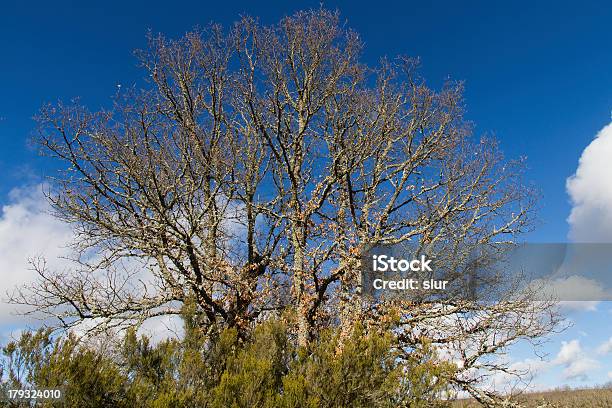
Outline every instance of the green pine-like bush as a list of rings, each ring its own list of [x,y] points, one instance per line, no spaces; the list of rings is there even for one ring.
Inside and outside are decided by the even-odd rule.
[[[395,349],[391,331],[368,331],[358,323],[346,336],[337,329],[327,329],[307,348],[298,348],[286,319],[271,319],[258,324],[247,339],[241,339],[233,328],[203,334],[199,329],[193,312],[188,305],[184,314],[185,334],[181,339],[168,339],[155,344],[146,336],[138,336],[134,330],[129,330],[117,339],[116,347],[96,347],[80,342],[73,335],[54,337],[49,330],[26,332],[3,348],[3,388],[8,389],[35,388],[39,389],[62,388],[63,400],[38,402],[39,407],[206,407],[223,408],[278,407],[282,408],[315,407],[424,407],[441,406],[440,398],[448,387],[443,379],[455,369],[448,363],[437,361],[427,343],[409,353]],[[7,402],[8,406],[21,406],[16,402]]]

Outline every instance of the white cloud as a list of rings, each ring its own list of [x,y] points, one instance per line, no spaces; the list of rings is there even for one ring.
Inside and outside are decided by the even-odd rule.
[[[603,343],[597,348],[597,352],[602,355],[612,353],[612,337],[610,337],[607,341]]]
[[[7,292],[12,292],[17,286],[35,279],[35,274],[30,268],[28,262],[29,258],[42,255],[48,260],[49,267],[60,268],[67,265],[68,261],[62,258],[70,254],[70,250],[67,246],[73,237],[71,228],[66,224],[58,220],[49,213],[50,207],[43,194],[43,184],[13,189],[9,194],[9,202],[1,208],[0,217],[0,285],[0,324],[14,324],[23,322],[23,317],[15,315],[16,307],[6,303]]]
[[[563,341],[561,348],[554,362],[557,364],[569,364],[582,355],[582,350],[579,339],[575,339],[568,342]]]
[[[559,299],[558,305],[566,311],[596,311],[600,300],[585,300],[588,299],[607,299],[607,291],[603,289],[602,285],[595,280],[576,275],[570,276],[544,280],[536,279],[530,283],[530,288],[537,288],[540,292],[540,296],[547,297],[554,299]]]
[[[534,376],[538,375],[550,368],[551,362],[543,359],[537,358],[538,359],[531,358],[527,358],[523,360],[513,363],[510,367],[511,370],[519,372],[527,372]]]
[[[594,140],[582,152],[575,174],[567,179],[566,187],[573,206],[568,221],[570,225],[569,235],[572,240],[583,242],[612,242],[612,123],[611,123],[598,132]]]
[[[561,307],[563,311],[568,311],[566,312],[572,311],[585,312],[594,312],[598,310],[597,307],[601,301],[560,301],[556,304]]]
[[[575,361],[565,368],[563,372],[564,378],[569,379],[577,379],[586,380],[591,372],[599,367],[601,365],[596,360],[589,358],[585,357]]]
[[[26,310],[7,302],[7,297],[16,287],[36,280],[38,276],[30,267],[28,260],[33,257],[44,256],[50,270],[60,270],[74,266],[67,258],[73,253],[69,245],[74,237],[71,227],[50,214],[51,208],[43,192],[49,186],[38,184],[13,189],[9,194],[8,203],[0,209],[0,344],[17,336],[25,327],[34,323],[31,319],[26,320],[16,312]],[[176,316],[164,316],[144,322],[140,332],[150,335],[156,342],[164,338],[180,336],[183,332],[182,321]],[[125,263],[127,268],[135,264],[135,269],[143,272],[137,277],[143,282],[149,283],[153,277],[136,259]],[[76,334],[82,334],[98,322],[94,320],[77,326],[74,330]]]
[[[184,334],[184,327],[182,319],[176,315],[166,315],[146,320],[140,328],[138,334],[144,334],[151,338],[152,342],[155,344],[161,341],[171,338],[181,338]]]
[[[567,277],[555,279],[549,282],[549,286],[546,288],[549,293],[560,299],[567,299],[577,301],[581,301],[584,299],[600,299],[605,298],[606,292],[602,287],[600,283],[592,279],[586,278],[582,276],[573,275]]]
[[[498,372],[490,378],[490,387],[498,392],[509,393],[519,391],[529,391],[531,392],[538,391],[547,387],[546,385],[540,382],[533,381],[539,376],[555,367],[555,362],[539,358],[525,358],[525,359],[508,364],[508,372]],[[511,373],[521,373],[521,379]]]
[[[584,352],[578,339],[575,339],[568,342],[562,342],[561,348],[555,359],[553,360],[553,364],[565,366],[562,374],[565,379],[577,379],[586,380],[591,372],[599,367],[599,362],[587,356],[585,352]]]
[[[590,356],[594,354],[594,350],[585,350],[582,346],[579,339],[574,339],[570,341],[562,341],[561,346],[555,357],[551,359],[539,358],[528,358],[512,362],[511,359],[496,361],[499,363],[506,362],[509,372],[499,372],[490,378],[489,387],[503,393],[520,390],[527,390],[531,392],[555,388],[561,384],[557,381],[553,384],[541,380],[546,376],[557,375],[564,381],[580,380],[585,381],[591,377],[595,378],[594,371],[601,367],[600,362]],[[515,375],[511,372],[528,373],[520,382]],[[612,346],[612,337],[609,342]],[[608,376],[612,375],[611,371]]]

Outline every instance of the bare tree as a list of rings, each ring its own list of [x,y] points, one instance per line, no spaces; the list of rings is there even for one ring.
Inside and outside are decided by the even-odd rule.
[[[538,339],[554,328],[559,320],[548,303],[513,298],[490,304],[463,301],[444,304],[416,304],[408,302],[367,303],[359,295],[359,255],[368,245],[408,242],[428,244],[449,240],[467,245],[513,240],[528,226],[534,195],[521,181],[521,162],[504,161],[492,139],[475,140],[463,115],[462,84],[448,81],[439,92],[429,88],[417,73],[415,59],[400,58],[371,67],[360,62],[362,43],[356,33],[340,25],[338,14],[323,10],[297,13],[273,26],[263,26],[252,18],[243,18],[227,32],[217,25],[173,41],[151,36],[149,49],[137,54],[148,75],[148,86],[119,95],[112,109],[91,113],[78,105],[45,107],[40,114],[40,140],[43,150],[66,165],[48,195],[59,217],[75,226],[78,268],[66,272],[49,271],[42,262],[34,265],[42,279],[19,292],[14,300],[59,318],[65,328],[92,318],[104,328],[178,312],[183,301],[193,297],[204,315],[203,327],[237,327],[242,334],[267,311],[295,310],[298,342],[305,345],[322,327],[333,324],[349,325],[356,319],[375,324],[393,314],[401,317],[398,347],[409,351],[424,335],[439,345],[454,346],[463,365],[452,382],[484,401],[495,396],[478,389],[484,371],[508,369],[484,360],[518,339]]]

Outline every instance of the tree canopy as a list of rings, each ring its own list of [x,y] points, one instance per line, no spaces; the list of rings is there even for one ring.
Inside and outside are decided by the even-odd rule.
[[[92,112],[77,103],[45,106],[39,115],[41,151],[60,161],[61,172],[53,178],[48,196],[58,217],[75,226],[75,268],[63,271],[49,270],[42,259],[32,263],[41,279],[17,292],[12,299],[56,318],[60,327],[71,329],[88,321],[91,333],[136,325],[156,316],[179,315],[186,301],[192,298],[198,315],[198,327],[208,336],[223,339],[231,332],[243,341],[256,338],[244,356],[236,355],[217,385],[231,394],[255,365],[268,373],[259,380],[301,391],[315,384],[336,387],[334,369],[347,375],[342,358],[333,365],[325,383],[316,382],[314,355],[324,360],[332,351],[325,346],[309,355],[294,376],[283,377],[274,372],[279,356],[253,361],[258,335],[262,322],[291,314],[282,341],[304,349],[337,331],[339,346],[356,331],[374,332],[384,327],[388,334],[371,344],[347,346],[379,349],[382,344],[397,352],[392,358],[409,362],[423,349],[450,356],[458,370],[444,371],[447,384],[468,391],[483,402],[494,401],[495,395],[479,386],[497,370],[508,371],[508,367],[489,358],[520,338],[534,342],[555,328],[559,320],[550,302],[533,302],[526,296],[503,297],[497,303],[468,300],[417,303],[406,300],[368,300],[360,295],[360,256],[367,246],[410,242],[425,246],[445,241],[470,246],[516,239],[530,224],[535,194],[521,179],[522,163],[504,159],[492,138],[475,138],[463,116],[462,83],[449,81],[439,90],[431,89],[419,75],[417,60],[405,57],[381,60],[375,67],[363,63],[360,35],[342,25],[338,14],[324,9],[297,13],[269,26],[247,16],[227,29],[214,25],[174,41],[150,34],[148,49],[136,53],[146,75],[146,85],[119,93],[111,108]],[[373,377],[350,367],[371,381],[388,381],[389,371]]]

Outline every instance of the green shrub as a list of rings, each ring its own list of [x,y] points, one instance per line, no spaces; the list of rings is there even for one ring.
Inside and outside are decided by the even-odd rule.
[[[455,369],[447,363],[436,361],[427,342],[409,353],[393,349],[393,336],[389,333],[369,332],[359,324],[346,336],[342,337],[339,330],[326,330],[307,348],[298,348],[284,320],[270,320],[256,325],[248,339],[240,339],[233,328],[205,335],[198,328],[188,310],[185,317],[185,336],[180,340],[172,339],[153,344],[147,336],[138,337],[133,330],[128,330],[117,348],[105,351],[79,344],[74,336],[54,338],[48,330],[24,333],[18,341],[12,342],[3,348],[4,388],[63,388],[66,398],[60,402],[46,402],[41,406],[66,407],[237,407],[274,407],[287,408],[310,407],[430,407],[442,404],[439,399],[448,386],[443,379]]]

